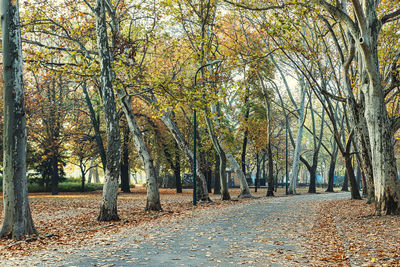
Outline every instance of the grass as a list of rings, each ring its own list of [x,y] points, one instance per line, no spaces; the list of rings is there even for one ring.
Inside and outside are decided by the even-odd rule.
[[[81,190],[81,183],[79,182],[63,182],[58,184],[58,191],[61,192],[80,192]],[[47,192],[51,190],[46,190],[45,186],[40,186],[39,184],[33,183],[28,183],[28,192],[32,193],[43,192]],[[101,184],[95,184],[91,183],[89,184],[85,184],[85,192],[95,191],[98,190],[102,190],[103,185]],[[2,191],[2,185],[0,185],[0,191]]]

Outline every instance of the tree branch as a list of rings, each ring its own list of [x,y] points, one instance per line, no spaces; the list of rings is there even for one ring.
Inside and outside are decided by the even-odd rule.
[[[398,10],[392,13],[386,15],[382,17],[381,21],[382,25],[393,20],[394,19],[395,19],[400,16],[400,9],[398,9]]]

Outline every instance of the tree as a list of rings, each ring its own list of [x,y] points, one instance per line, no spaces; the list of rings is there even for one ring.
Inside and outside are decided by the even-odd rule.
[[[23,69],[22,62],[22,51],[18,2],[5,0],[1,4],[1,21],[2,35],[3,57],[4,100],[4,133],[3,137],[4,161],[3,186],[4,218],[2,227],[0,233],[0,237],[6,237],[18,238],[36,233],[31,214],[29,205],[26,172],[26,117],[24,97]]]
[[[102,202],[98,219],[100,221],[120,220],[117,214],[117,204],[118,180],[120,173],[120,154],[121,145],[119,123],[119,117],[117,113],[112,81],[113,72],[112,71],[110,52],[108,42],[105,6],[106,5],[104,0],[97,0],[95,9],[97,40],[97,47],[99,56],[101,72],[100,77],[101,90],[105,117],[107,140],[106,168],[104,181]]]

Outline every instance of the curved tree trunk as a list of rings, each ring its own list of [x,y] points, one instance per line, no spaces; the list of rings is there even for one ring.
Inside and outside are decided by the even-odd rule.
[[[105,11],[105,0],[96,0],[95,14],[96,26],[97,42],[101,73],[100,74],[100,81],[105,119],[106,126],[107,140],[106,165],[101,208],[98,218],[99,221],[104,221],[119,220],[117,213],[117,204],[118,180],[120,173],[120,140],[119,117],[117,112],[112,83],[112,73],[111,62],[108,43],[106,18]]]
[[[207,127],[209,134],[211,140],[215,150],[219,157],[219,164],[220,162],[219,169],[220,182],[221,190],[221,199],[224,200],[230,200],[231,198],[228,189],[227,181],[226,177],[226,156],[224,151],[221,147],[219,142],[214,132],[214,128],[210,119],[207,112],[204,112],[204,116],[206,121]]]
[[[160,117],[161,120],[168,129],[172,135],[188,161],[192,164],[193,160],[193,152],[188,145],[175,122],[171,119],[169,114],[165,113]],[[207,184],[205,176],[201,171],[199,162],[197,160],[196,167],[196,175],[197,173],[196,182],[198,186],[197,189],[197,195],[199,200],[204,201],[211,201],[208,195]],[[153,99],[152,103],[157,103],[157,101]]]
[[[143,140],[143,137],[138,124],[134,115],[130,100],[131,99],[120,94],[122,92],[118,92],[120,99],[122,100],[124,113],[128,122],[129,128],[132,133],[135,146],[144,166],[145,171],[146,175],[147,187],[147,195],[146,206],[145,210],[151,210],[158,211],[162,210],[160,201],[159,190],[157,182],[157,177],[155,169],[153,164],[153,160],[151,157]]]
[[[1,17],[2,39],[3,54],[4,106],[4,121],[3,144],[4,159],[3,180],[3,224],[0,233],[0,237],[9,237],[17,239],[27,235],[35,234],[36,232],[31,215],[29,204],[26,173],[26,117],[24,95],[23,70],[22,65],[22,52],[19,13],[18,2],[15,1],[3,0],[1,4]]]

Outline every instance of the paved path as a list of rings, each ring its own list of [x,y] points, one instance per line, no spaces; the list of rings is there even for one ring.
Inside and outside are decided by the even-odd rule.
[[[94,239],[97,243],[87,245],[79,249],[67,247],[62,251],[51,251],[39,252],[21,260],[0,263],[0,265],[27,265],[27,260],[31,266],[138,266],[142,265],[155,266],[233,266],[241,265],[248,266],[281,266],[294,265],[303,266],[307,265],[307,254],[303,235],[313,227],[315,211],[321,201],[350,197],[348,193],[329,194],[307,195],[259,199],[225,207],[221,210],[212,208],[196,212],[189,218],[175,218],[171,221],[163,221],[151,226],[145,225],[124,230],[105,236],[98,236]]]

